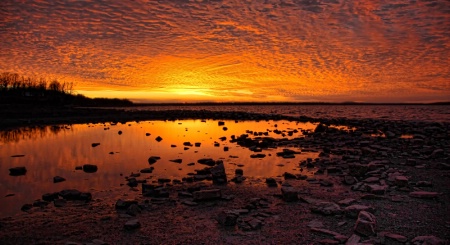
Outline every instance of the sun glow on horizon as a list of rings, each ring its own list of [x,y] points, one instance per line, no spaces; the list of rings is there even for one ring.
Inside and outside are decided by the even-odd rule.
[[[231,0],[200,2],[196,1],[121,2],[67,1],[30,0],[26,4],[18,1],[6,0],[2,2],[0,25],[2,42],[0,49],[0,72],[8,72],[73,82],[77,91],[91,97],[117,97],[140,101],[172,102],[177,101],[316,101],[337,102],[346,101],[387,102],[448,100],[450,93],[449,35],[446,27],[450,25],[449,7],[446,0],[412,1],[393,0],[388,3],[383,2],[338,0],[334,1],[239,1]]]

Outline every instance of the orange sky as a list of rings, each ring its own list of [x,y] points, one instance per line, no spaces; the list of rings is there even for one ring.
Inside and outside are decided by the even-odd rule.
[[[140,102],[241,101],[316,101],[415,102],[448,101],[450,97],[450,5],[447,0],[414,1],[398,0],[387,1],[357,0],[263,0],[247,1],[241,0],[93,1],[47,1],[31,0],[25,2],[2,0],[0,6],[0,72],[14,72],[29,76],[42,76],[75,83],[76,92],[92,97],[111,97],[128,98]]]

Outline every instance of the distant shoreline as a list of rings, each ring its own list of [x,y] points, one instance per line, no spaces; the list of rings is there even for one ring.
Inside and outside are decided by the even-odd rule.
[[[401,105],[450,105],[450,101],[446,102],[421,103],[380,103],[358,102],[189,102],[183,103],[179,102],[163,103],[134,103],[130,107],[139,106],[199,106],[224,106],[245,105],[251,106],[256,105],[265,105],[269,106],[276,105],[306,105],[304,106],[311,105],[362,105],[360,106],[369,105]]]

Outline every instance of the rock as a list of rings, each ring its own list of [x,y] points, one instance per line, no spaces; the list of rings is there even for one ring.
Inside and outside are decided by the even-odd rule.
[[[92,143],[91,145],[92,147],[96,147],[100,145],[100,143]]]
[[[418,187],[432,187],[433,185],[431,181],[418,181],[415,186]]]
[[[297,201],[298,199],[298,192],[294,187],[288,186],[282,186],[281,189],[283,200],[289,202],[293,201]]]
[[[352,185],[356,183],[356,179],[352,176],[350,176],[346,175],[345,177],[344,175],[343,183],[347,185]]]
[[[141,227],[141,225],[138,219],[128,220],[124,225],[124,228],[127,230],[132,230],[137,229]]]
[[[148,162],[150,165],[155,163],[161,158],[158,156],[151,156],[150,158],[149,156]]]
[[[122,131],[119,130],[118,133],[118,135],[122,135]]]
[[[196,202],[186,200],[182,201],[181,203],[188,206],[196,206],[199,204]]]
[[[319,123],[314,130],[314,133],[322,133],[327,131],[328,130],[328,126],[325,125],[321,123]]]
[[[337,240],[342,242],[348,239],[343,235],[333,231],[321,228],[312,227],[311,230],[311,231],[320,233],[332,236]]]
[[[253,154],[249,156],[252,158],[262,158],[266,157],[266,154],[258,153],[259,154]]]
[[[356,205],[352,205],[345,208],[344,210],[347,216],[351,217],[356,218],[360,212],[361,211],[365,211],[373,213],[375,211],[373,207],[369,206],[354,204]]]
[[[273,178],[266,178],[266,184],[270,187],[277,187],[278,185],[275,179]]]
[[[325,225],[322,224],[324,223],[318,220],[314,220],[310,221],[307,225],[309,228],[321,228]]]
[[[81,192],[75,189],[65,189],[67,190],[63,190],[58,193],[61,197],[67,200],[78,200],[89,201],[93,198],[92,197],[91,193],[87,192]]]
[[[14,176],[16,176],[25,175],[27,171],[26,167],[13,167],[15,168],[10,168],[9,171],[10,172],[9,175]]]
[[[355,234],[354,234],[346,241],[345,245],[357,245],[361,244],[359,242],[361,239],[361,237]]]
[[[60,198],[53,200],[54,206],[57,207],[62,207],[66,205],[67,201],[64,199],[58,199]]]
[[[21,207],[21,211],[24,211],[25,212],[31,209],[33,206],[32,204],[25,204]]]
[[[404,176],[396,176],[395,179],[395,185],[400,187],[404,187],[408,186],[408,178]]]
[[[171,160],[168,160],[175,163],[180,163],[181,164],[182,163],[182,159],[175,159]]]
[[[203,158],[201,159],[200,159],[197,161],[198,163],[210,166],[214,166],[216,163],[213,159],[209,158]]]
[[[221,190],[219,189],[211,189],[209,190],[202,190],[193,192],[194,201],[203,201],[219,199],[222,197]]]
[[[355,224],[354,231],[359,234],[362,235],[367,236],[371,236],[375,234],[376,226],[376,219],[374,215],[366,211],[361,211],[358,216],[358,218]]]
[[[356,199],[351,198],[347,198],[345,199],[344,199],[340,201],[338,201],[338,203],[339,205],[348,206],[357,201],[356,200]]]
[[[235,213],[237,212],[229,211],[223,211],[221,212],[220,212],[216,218],[216,219],[218,222],[220,224],[224,226],[232,226],[236,225],[239,214]]]
[[[441,194],[436,192],[420,191],[414,191],[416,192],[411,192],[410,191],[409,196],[417,198],[430,199],[432,199],[437,197]]]
[[[325,180],[320,180],[319,182],[320,186],[327,187],[332,187],[334,185],[331,181]]]
[[[65,178],[59,176],[55,176],[54,178],[53,176],[53,183],[57,183],[62,182],[66,180]]]
[[[243,170],[241,169],[236,169],[235,172],[236,175],[243,175]]]
[[[158,136],[154,139],[158,142],[159,142],[163,140],[162,137]]]
[[[148,168],[145,168],[141,170],[140,169],[140,173],[153,173],[151,172],[155,169],[152,167]]]
[[[371,177],[364,179],[363,182],[368,183],[376,183],[380,181],[380,178],[376,177]]]
[[[217,161],[219,162],[218,165],[215,166],[210,168],[211,176],[212,174],[212,179],[214,184],[223,184],[227,183],[227,178],[224,165],[222,161]]]
[[[326,202],[323,201],[316,203],[311,207],[311,211],[315,213],[319,213],[325,215],[332,215],[341,214],[342,212],[342,208],[341,210],[340,206],[335,203],[331,202]]]
[[[42,194],[42,198],[44,201],[48,201],[50,202],[59,197],[59,193],[57,192],[53,193],[47,193],[43,195]]]
[[[83,171],[87,173],[92,173],[97,172],[98,168],[96,165],[90,164],[84,164],[83,167]]]
[[[285,172],[283,175],[285,180],[286,179],[296,179],[297,178],[296,175],[295,175],[291,173]]]
[[[134,203],[130,205],[127,209],[126,214],[133,216],[136,216],[141,213],[141,210],[137,204]]]
[[[369,169],[368,165],[356,164],[349,164],[349,173],[351,176],[360,177],[364,176],[368,171]]]
[[[124,200],[120,199],[116,201],[115,208],[118,209],[127,209],[132,205],[136,205],[139,203],[135,200]]]
[[[441,239],[435,236],[418,236],[411,240],[412,244],[415,245],[443,245],[448,244],[447,241]]]
[[[373,184],[371,185],[367,185],[368,192],[372,193],[373,194],[380,195],[384,195],[386,191],[387,187],[387,186]]]
[[[385,239],[390,242],[385,243],[388,244],[389,244],[396,241],[397,242],[399,242],[404,243],[408,241],[407,237],[401,235],[388,232],[382,232],[380,235],[385,237]]]

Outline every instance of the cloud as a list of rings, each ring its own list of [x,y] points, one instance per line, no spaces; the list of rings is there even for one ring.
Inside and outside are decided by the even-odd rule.
[[[151,91],[157,89],[173,89],[204,88],[211,95],[228,100],[241,100],[242,94],[234,91],[252,91],[244,98],[285,100],[324,98],[365,98],[386,100],[385,94],[401,97],[401,93],[412,94],[434,93],[444,99],[450,97],[449,44],[450,8],[446,0],[418,1],[393,0],[388,3],[369,1],[331,0],[263,0],[253,1],[229,0],[105,1],[63,1],[32,0],[25,2],[3,0],[0,9],[0,36],[2,43],[0,50],[0,71],[12,71],[27,75],[41,75],[75,81],[79,90]],[[228,91],[227,97],[222,91]]]

